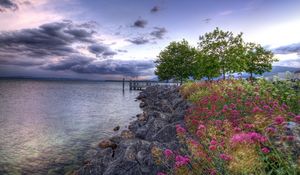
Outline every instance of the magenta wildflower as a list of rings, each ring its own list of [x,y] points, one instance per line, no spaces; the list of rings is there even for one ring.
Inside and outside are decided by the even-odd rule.
[[[298,123],[300,123],[300,115],[298,115],[294,117],[294,121]]]
[[[177,124],[176,127],[176,131],[178,134],[182,134],[186,133],[186,129],[181,126],[182,125]]]
[[[259,107],[255,106],[252,111],[253,113],[257,113],[262,111]]]
[[[270,134],[274,134],[276,130],[274,130],[276,129],[272,127],[268,127],[267,129],[266,127],[266,132]]]
[[[280,125],[284,122],[284,118],[283,117],[279,115],[280,116],[277,116],[274,120],[275,124]]]
[[[235,127],[234,130],[236,132],[240,132],[241,130],[241,128],[237,127]]]
[[[209,148],[209,150],[213,151],[217,149],[217,146],[215,145],[210,145]]]
[[[210,145],[215,145],[219,143],[217,141],[213,139],[213,140],[210,141]]]
[[[205,125],[201,124],[198,126],[198,130],[204,130],[206,128]]]
[[[267,140],[266,137],[265,137],[258,133],[254,132],[249,132],[247,133],[239,133],[232,136],[231,141],[231,142],[235,144],[238,143],[248,143],[261,142],[265,142]]]
[[[260,150],[265,154],[269,153],[271,151],[267,148],[265,147]]]
[[[166,149],[164,152],[165,157],[169,158],[173,155],[173,151],[169,149]]]
[[[221,153],[219,157],[224,160],[227,161],[233,160],[232,159],[232,157],[226,154],[222,153],[222,155]]]
[[[178,168],[182,166],[187,165],[190,161],[189,157],[187,156],[185,156],[177,155],[175,159],[176,163],[175,161],[175,166]]]

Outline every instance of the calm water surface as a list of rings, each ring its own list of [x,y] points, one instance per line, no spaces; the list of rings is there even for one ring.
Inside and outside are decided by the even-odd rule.
[[[138,103],[133,99],[138,95],[138,91],[130,91],[126,88],[123,94],[121,83],[115,82],[54,81],[18,80],[0,80],[0,174],[63,174],[81,165],[85,159],[94,154],[100,139],[118,133],[111,131],[115,126],[120,125],[122,131],[139,111]]]

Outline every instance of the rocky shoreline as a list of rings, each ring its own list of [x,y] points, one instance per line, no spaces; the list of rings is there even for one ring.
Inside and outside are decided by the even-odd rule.
[[[141,101],[140,106],[144,112],[137,115],[137,120],[130,123],[127,130],[122,131],[120,135],[102,140],[99,144],[100,150],[89,160],[85,161],[85,165],[73,174],[80,175],[139,175],[143,174],[151,175],[155,175],[160,171],[164,171],[165,167],[156,165],[152,154],[153,150],[169,148],[175,150],[180,145],[176,137],[176,125],[179,124],[184,125],[184,118],[185,112],[189,105],[179,94],[179,87],[161,86],[151,86],[141,92],[137,99]]]

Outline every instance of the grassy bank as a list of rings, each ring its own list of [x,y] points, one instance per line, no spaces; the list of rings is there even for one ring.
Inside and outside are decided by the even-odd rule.
[[[162,174],[227,174],[300,174],[300,142],[299,138],[300,130],[300,100],[299,83],[287,82],[269,82],[262,79],[252,83],[244,80],[227,80],[226,81],[195,83],[187,83],[182,86],[181,93],[187,100],[192,102],[193,106],[189,108],[185,120],[185,126],[177,125],[177,136],[182,144],[181,150],[162,150],[162,156],[158,162],[169,168],[169,172],[162,172],[158,174]]]

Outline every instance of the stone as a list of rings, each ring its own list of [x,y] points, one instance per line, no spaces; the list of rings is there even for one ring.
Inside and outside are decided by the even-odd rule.
[[[124,139],[130,139],[135,137],[135,134],[131,131],[127,130],[123,130],[121,133],[121,137]]]
[[[118,126],[117,126],[112,130],[114,131],[118,131],[120,128],[119,124]]]
[[[143,108],[147,106],[148,105],[144,102],[141,102],[139,106],[141,108]]]
[[[151,86],[143,90],[137,98],[140,102],[143,113],[136,115],[136,120],[131,122],[128,126],[128,130],[123,130],[120,135],[114,136],[108,139],[104,139],[97,145],[103,149],[98,149],[96,154],[82,167],[76,172],[79,175],[101,174],[108,175],[155,175],[159,172],[167,172],[166,166],[155,164],[156,160],[152,153],[153,148],[157,148],[161,151],[167,148],[174,150],[178,150],[181,145],[176,137],[176,124],[180,124],[184,123],[185,110],[190,105],[183,99],[180,96],[178,87],[162,86]]]
[[[175,125],[171,124],[165,126],[152,136],[152,140],[153,140],[161,142],[169,142],[175,139],[176,139],[176,129]]]
[[[108,148],[116,149],[117,147],[117,145],[115,143],[108,139],[103,139],[103,141],[102,139],[98,145],[99,147],[103,149]]]

